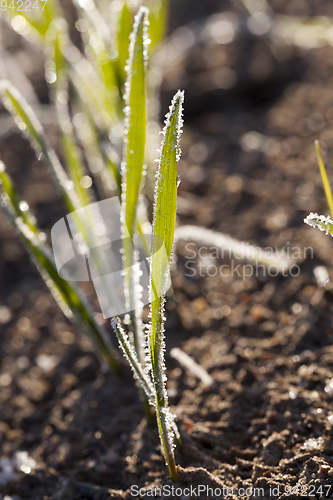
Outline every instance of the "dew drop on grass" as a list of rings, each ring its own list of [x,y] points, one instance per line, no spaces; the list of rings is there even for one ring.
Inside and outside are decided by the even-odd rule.
[[[57,79],[56,73],[52,71],[46,71],[45,75],[45,79],[49,84],[54,83]]]
[[[22,212],[26,212],[29,208],[29,207],[26,201],[20,201],[19,206],[19,207]]]

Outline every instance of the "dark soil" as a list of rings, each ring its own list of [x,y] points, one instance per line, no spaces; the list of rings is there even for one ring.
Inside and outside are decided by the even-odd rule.
[[[173,276],[174,294],[168,300],[166,331],[169,399],[182,435],[183,452],[175,451],[182,491],[172,493],[168,498],[297,498],[333,498],[333,303],[332,286],[319,287],[313,271],[317,265],[326,266],[332,278],[332,239],[302,224],[308,212],[328,213],[312,142],[319,138],[328,167],[333,158],[333,49],[330,45],[310,50],[282,47],[277,58],[267,40],[242,31],[231,44],[208,47],[196,40],[180,69],[169,68],[162,86],[162,112],[166,112],[168,99],[178,86],[186,87],[185,124],[179,195],[179,224],[193,224],[217,230],[264,247],[314,249],[299,259],[299,275],[269,277],[262,274],[243,279],[237,275],[192,277],[185,266],[193,253],[185,244],[178,245]],[[147,426],[130,370],[123,361],[122,378],[103,370],[88,341],[70,326],[51,297],[8,222],[0,216],[0,290],[1,354],[0,377],[0,492],[13,500],[98,500],[135,497],[134,485],[146,489],[171,485],[160,449],[157,431]],[[45,232],[65,213],[44,163],[36,161],[27,141],[10,130],[1,136],[0,155]],[[292,15],[333,15],[333,2],[275,1],[270,3],[277,12]],[[208,371],[217,385],[209,389],[168,355],[169,350],[177,345]],[[185,2],[171,23],[173,29],[189,21],[197,23],[220,8],[220,2],[205,2],[206,8],[194,8],[199,2]],[[14,458],[17,451],[26,451],[36,462],[30,474],[19,471],[7,480],[5,465],[15,468]],[[213,84],[218,63],[232,71],[234,84],[228,89],[215,88]],[[201,485],[215,489],[231,488],[220,495],[208,491],[186,495],[183,488]],[[260,74],[252,69],[264,59],[267,71]],[[226,262],[202,257],[201,262],[220,266]],[[54,143],[58,141],[51,125],[47,130]],[[43,83],[39,83],[41,101],[46,102]],[[226,3],[223,8],[240,10]],[[250,488],[244,496],[239,488]]]

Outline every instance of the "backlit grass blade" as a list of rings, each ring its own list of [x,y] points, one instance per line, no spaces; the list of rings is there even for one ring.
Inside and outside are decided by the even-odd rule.
[[[88,106],[75,91],[76,102],[72,103],[74,114],[80,113],[80,118],[76,121],[75,126],[78,137],[86,158],[89,170],[94,178],[97,189],[101,199],[104,199],[112,196],[115,185],[121,194],[121,186],[120,169],[109,157],[107,153],[103,148],[100,133],[97,128]]]
[[[107,89],[103,83],[92,65],[70,41],[67,36],[67,43],[62,45],[61,49],[69,64],[69,77],[91,110],[94,120],[98,126],[104,127],[106,131],[110,132],[113,122],[111,118],[114,114],[114,107],[110,108],[109,99]],[[44,49],[48,44],[47,37],[52,38],[53,34],[49,29],[51,21],[54,20],[54,15],[42,30],[37,29],[31,21],[30,17],[25,16],[25,22],[20,14],[12,19],[12,27],[29,42]],[[60,13],[57,17],[57,21],[66,22],[61,14],[61,10],[59,8]],[[46,38],[47,31],[50,31]]]
[[[75,210],[80,207],[79,199],[75,192],[73,184],[68,178],[55,152],[46,139],[43,129],[32,109],[21,95],[9,82],[2,80],[0,83],[0,98],[5,106],[15,119],[20,130],[26,132],[33,146],[38,154],[42,154],[50,166],[56,182],[59,187],[66,204],[70,212]]]
[[[129,55],[129,39],[132,29],[132,13],[128,5],[126,0],[121,11],[119,22],[119,27],[117,37],[117,49],[118,53],[117,62],[117,66],[119,77],[120,82],[120,86],[122,86],[126,79],[126,71],[125,69]]]
[[[150,29],[149,29],[151,44],[151,51],[153,52],[156,47],[163,39],[166,31],[168,14],[169,0],[146,0],[145,5],[149,8],[150,16],[149,14]]]
[[[165,348],[164,337],[164,307],[169,271],[172,255],[175,228],[178,179],[177,172],[177,162],[180,156],[180,150],[179,146],[182,123],[182,108],[184,93],[179,91],[174,97],[165,122],[164,134],[156,177],[154,205],[152,239],[150,279],[151,322],[148,334],[148,341],[149,351],[147,355],[151,362],[151,371],[155,390],[157,422],[163,450],[171,478],[177,482],[177,473],[173,451],[174,429],[172,423],[173,419],[169,408],[165,382],[166,378],[165,374],[164,353]]]
[[[120,106],[121,102],[116,77],[114,70],[112,61],[116,56],[116,49],[112,46],[112,42],[110,36],[110,31],[102,15],[97,9],[93,0],[89,0],[89,2],[75,1],[77,8],[88,24],[88,29],[82,30],[82,37],[86,53],[89,59],[93,65],[105,89],[102,96],[106,108],[112,120],[116,119],[117,115],[120,111]]]
[[[12,24],[14,29],[19,28],[19,32],[31,27],[42,39],[44,39],[50,25],[55,18],[61,14],[62,10],[59,2],[52,0],[38,0],[38,9],[31,9],[27,4],[26,8],[18,9],[19,5],[16,6],[16,9],[7,8],[6,12],[12,19]],[[22,22],[22,18],[25,18],[26,23]],[[36,0],[32,3],[36,6]]]
[[[89,177],[85,177],[86,173],[81,152],[77,145],[77,141],[68,108],[69,97],[68,92],[67,69],[67,62],[63,54],[62,46],[67,45],[68,36],[64,25],[65,23],[62,19],[58,19],[51,25],[51,29],[56,33],[54,40],[50,45],[45,52],[53,55],[47,59],[45,64],[46,70],[46,78],[49,82],[52,90],[51,94],[55,105],[58,121],[60,127],[63,150],[69,176],[74,185],[75,190],[83,206],[88,205],[92,200],[87,187],[90,187],[89,181]]]
[[[94,225],[86,211],[76,212],[82,206],[80,200],[75,191],[73,182],[69,180],[58,159],[54,151],[48,143],[45,137],[41,126],[34,114],[32,110],[15,89],[5,83],[3,87],[0,86],[5,95],[4,103],[20,121],[18,125],[23,124],[20,128],[26,130],[37,150],[41,151],[48,161],[55,176],[57,185],[59,186],[69,211],[72,215],[78,232],[78,236],[83,239],[85,246],[81,251],[88,257],[91,249],[97,246],[98,235],[94,230]],[[105,282],[102,263],[98,259],[93,258],[94,269],[99,270],[103,280]],[[106,285],[104,293],[108,293],[109,299],[112,301],[114,297],[114,291]],[[95,252],[92,256],[95,257]]]
[[[130,44],[125,99],[125,125],[123,159],[121,167],[122,181],[122,211],[123,219],[122,230],[124,242],[125,296],[131,316],[134,339],[134,343],[140,362],[144,363],[143,342],[143,335],[141,319],[141,303],[139,289],[139,276],[136,270],[137,265],[133,248],[133,237],[136,227],[136,219],[140,190],[142,183],[145,150],[146,130],[146,91],[145,84],[147,49],[147,26],[148,10],[142,7],[136,16]]]
[[[324,189],[329,208],[332,218],[333,216],[333,200],[331,188],[328,180],[326,171],[324,163],[322,157],[320,148],[319,141],[315,141],[316,150],[318,161],[320,171],[322,179]]]
[[[106,333],[100,325],[96,322],[93,312],[81,292],[71,283],[62,279],[59,275],[51,252],[42,239],[37,227],[33,221],[34,219],[26,205],[22,205],[9,177],[5,172],[4,165],[0,162],[0,207],[15,228],[44,280],[66,317],[82,332],[88,335],[94,344],[98,349],[109,366],[118,371],[117,358],[114,349],[111,345]]]
[[[145,82],[147,51],[147,25],[148,9],[141,8],[135,19],[134,29],[131,35],[130,54],[130,58],[128,66],[128,76],[126,84],[125,107],[125,132],[122,168],[123,196],[123,205],[125,217],[125,222],[130,233],[133,234],[135,227],[136,211],[142,180],[144,161],[146,134],[146,93]]]
[[[95,72],[87,58],[81,57],[79,61],[71,66],[69,70],[69,77],[76,91],[89,108],[94,121],[98,127],[104,130],[109,134],[114,122],[114,114],[110,107],[109,100],[107,105],[104,104],[108,99],[106,95],[106,89],[103,83]]]
[[[254,263],[262,264],[267,267],[274,266],[279,272],[283,272],[292,267],[295,263],[295,259],[282,251],[266,252],[264,248],[257,246],[250,245],[248,242],[244,242],[231,237],[229,235],[193,225],[185,225],[177,227],[174,235],[175,243],[182,241],[190,241],[195,242],[197,246],[208,245],[221,250],[221,256],[225,251],[229,256],[233,255],[240,259]]]

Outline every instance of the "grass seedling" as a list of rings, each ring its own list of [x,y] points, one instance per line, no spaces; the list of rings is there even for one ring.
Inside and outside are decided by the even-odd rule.
[[[144,370],[136,352],[132,349],[128,338],[123,327],[118,319],[114,319],[112,323],[117,335],[122,349],[150,402],[155,408],[160,439],[167,466],[172,480],[177,482],[178,478],[173,451],[175,439],[180,439],[168,403],[168,399],[165,385],[166,381],[164,357],[165,346],[164,337],[164,312],[165,296],[169,283],[169,275],[174,239],[176,216],[176,207],[178,180],[177,171],[177,163],[180,156],[179,144],[182,124],[182,109],[184,94],[179,91],[174,97],[165,122],[164,134],[156,177],[154,203],[152,238],[150,261],[150,311],[151,321],[148,327],[146,338],[146,354],[145,358],[146,366]]]

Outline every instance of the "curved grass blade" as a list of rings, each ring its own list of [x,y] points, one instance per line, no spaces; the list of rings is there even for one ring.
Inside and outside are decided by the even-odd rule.
[[[41,275],[66,317],[81,331],[85,332],[91,339],[94,344],[99,350],[109,366],[118,372],[117,355],[114,349],[111,345],[106,333],[96,321],[93,312],[81,292],[71,283],[62,279],[59,275],[51,252],[42,240],[41,235],[26,205],[22,211],[22,205],[2,162],[0,162],[0,207],[17,231],[19,235]]]
[[[315,141],[315,144],[318,161],[320,171],[322,179],[324,189],[330,212],[332,217],[333,217],[333,200],[331,188],[328,180],[326,171],[324,163],[322,157],[320,148],[319,141]]]
[[[145,4],[149,9],[150,14],[149,17],[150,27],[151,51],[153,52],[158,45],[164,38],[167,26],[169,4],[169,0],[146,0]]]
[[[122,167],[122,175],[123,205],[126,224],[130,234],[134,234],[137,204],[139,197],[142,180],[144,161],[146,134],[146,90],[145,85],[147,50],[147,25],[148,9],[141,8],[135,19],[134,29],[131,35],[130,53],[130,57],[127,70],[128,76],[126,84],[125,107],[125,133],[123,158]]]
[[[89,192],[84,186],[82,180],[86,174],[81,152],[78,147],[73,125],[70,116],[68,106],[69,97],[68,92],[67,69],[67,62],[63,54],[62,47],[68,44],[68,35],[66,29],[66,24],[63,19],[58,19],[50,26],[56,34],[53,42],[44,53],[51,53],[53,57],[48,58],[45,65],[46,69],[46,77],[50,84],[55,105],[58,121],[60,127],[62,143],[66,163],[69,176],[74,185],[75,190],[80,200],[82,206],[87,205],[93,201]]]
[[[94,229],[93,219],[89,211],[89,206],[97,218],[98,216],[98,210],[94,210],[95,204],[86,206],[86,209],[82,210],[80,199],[77,195],[74,188],[73,182],[69,180],[58,159],[55,152],[48,143],[44,135],[42,127],[38,121],[32,110],[16,90],[5,82],[0,82],[0,89],[5,95],[5,104],[20,121],[24,126],[37,150],[41,151],[48,161],[55,176],[56,182],[59,186],[69,211],[72,215],[75,224],[78,237],[83,239],[84,244],[80,250],[87,257],[91,254],[90,250],[98,246],[98,236]],[[115,292],[107,283],[103,269],[103,265],[93,251],[93,261],[94,269],[100,272],[104,283],[106,283],[105,290],[111,302],[115,299]]]
[[[73,88],[77,103],[73,104],[74,113],[81,113],[82,118],[75,123],[77,134],[81,145],[82,145],[89,169],[94,178],[99,195],[103,199],[110,197],[114,188],[115,183],[120,195],[121,193],[121,181],[119,169],[115,163],[110,159],[108,153],[104,150],[100,137],[100,133],[97,128],[88,106],[80,97],[75,88]]]
[[[69,37],[67,37],[67,43],[61,47],[62,52],[69,63],[69,76],[73,84],[91,110],[92,115],[96,124],[110,133],[113,123],[111,116],[115,113],[106,102],[109,103],[109,97],[105,86],[90,62],[79,51],[70,41]],[[47,44],[46,34],[50,27],[51,22],[56,18],[66,24],[62,11],[59,9],[58,15],[51,17],[42,29],[34,25],[33,21],[25,15],[25,23],[23,24],[20,16],[13,17],[12,25],[15,30],[29,42],[44,49]],[[52,28],[49,33],[51,38],[54,36]]]
[[[182,106],[184,98],[184,92],[178,91],[173,100],[165,122],[164,134],[156,177],[153,220],[150,279],[151,322],[148,334],[149,351],[147,355],[151,363],[151,371],[155,389],[157,421],[162,447],[171,478],[176,482],[178,479],[173,450],[174,430],[173,419],[169,407],[165,383],[164,344],[164,307],[169,271],[172,255],[175,228],[178,179],[177,174],[177,162],[180,156],[180,150],[179,146],[182,123]],[[162,252],[160,242],[163,241]]]
[[[0,83],[0,97],[7,110],[12,114],[16,121],[19,128],[27,133],[31,142],[37,153],[41,153],[49,163],[56,182],[59,186],[61,193],[70,212],[74,211],[81,206],[79,199],[74,189],[73,183],[69,180],[55,152],[46,139],[43,129],[32,109],[21,95],[9,82],[2,80]]]

